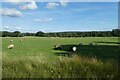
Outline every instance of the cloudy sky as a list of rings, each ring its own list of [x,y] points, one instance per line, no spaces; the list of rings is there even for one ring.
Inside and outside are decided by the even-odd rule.
[[[4,2],[0,3],[3,6],[0,6],[0,14],[2,18],[2,30],[13,31],[18,30],[24,32],[35,32],[39,31],[50,32],[71,31],[96,31],[101,30],[99,31],[105,30],[103,31],[109,30],[113,30],[111,29],[117,28],[118,24],[118,3],[116,2],[37,2],[31,1],[33,2]]]

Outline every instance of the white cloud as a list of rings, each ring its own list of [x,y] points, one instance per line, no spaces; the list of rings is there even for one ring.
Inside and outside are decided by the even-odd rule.
[[[2,0],[2,2],[28,2],[33,1],[35,0]]]
[[[22,12],[18,11],[17,9],[11,8],[2,8],[4,9],[0,9],[0,15],[4,16],[13,17],[21,17],[23,15]]]
[[[18,2],[25,1],[23,0],[5,0],[5,2],[12,2],[10,3],[14,2],[12,3],[16,2],[14,3]]]
[[[17,26],[19,27],[14,28],[17,30],[21,30],[21,27]]]
[[[20,9],[27,10],[27,9],[30,10],[37,9],[38,7],[35,2],[36,1],[33,1],[31,2],[26,5],[20,6]]]
[[[10,27],[6,26],[2,29],[10,29],[8,28]]]
[[[16,4],[16,5],[20,3],[22,3],[20,2],[25,0],[8,0],[8,2],[12,4]]]
[[[32,9],[30,10],[37,9],[38,8],[34,0],[10,0],[6,1],[12,4],[17,5],[18,5],[20,9],[26,10],[27,9]]]
[[[39,22],[45,22],[52,21],[54,19],[52,18],[43,18],[39,19],[35,19],[34,21]]]
[[[55,7],[59,6],[59,3],[49,2],[48,4],[47,2],[46,8],[51,9],[55,8]]]
[[[21,26],[17,25],[10,25],[8,26],[7,24],[5,27],[4,25],[2,29],[5,30],[12,30],[10,31],[17,30],[21,30],[22,29]]]
[[[66,0],[60,0],[60,4],[64,7],[68,5],[66,4],[70,1]]]

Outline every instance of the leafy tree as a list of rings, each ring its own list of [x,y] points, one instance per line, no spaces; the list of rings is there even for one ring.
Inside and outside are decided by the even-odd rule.
[[[20,33],[19,36],[20,37],[24,37],[24,33]]]
[[[31,35],[29,36],[35,36],[35,33],[30,33]]]
[[[98,31],[84,32],[59,32],[45,33],[41,31],[39,31],[36,33],[20,33],[19,31],[11,32],[4,31],[0,33],[0,36],[5,37],[9,36],[12,37],[19,37],[28,36],[32,36],[47,37],[112,37],[110,36],[119,37],[120,35],[120,29],[114,29],[111,31]]]
[[[28,32],[23,35],[27,36],[31,36],[31,33],[28,33]]]
[[[113,36],[120,36],[120,29],[113,29],[112,32]]]
[[[19,31],[14,31],[12,34],[13,37],[19,37],[21,32]]]
[[[0,32],[0,37],[2,37],[2,32]]]
[[[9,32],[7,31],[3,31],[2,33],[2,37],[7,37],[9,34]]]
[[[35,36],[44,37],[44,33],[42,31],[38,31],[40,32],[37,32]]]

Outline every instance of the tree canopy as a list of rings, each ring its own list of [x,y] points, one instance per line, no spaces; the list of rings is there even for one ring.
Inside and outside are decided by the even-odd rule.
[[[46,37],[120,37],[120,29],[114,29],[111,31],[96,31],[82,32],[57,32],[45,33],[41,31],[39,31],[36,33],[27,33],[29,32],[25,33],[21,33],[20,31],[16,31],[12,32],[4,31],[0,32],[0,36],[5,37],[9,37],[7,36],[12,37],[16,37],[31,36]]]

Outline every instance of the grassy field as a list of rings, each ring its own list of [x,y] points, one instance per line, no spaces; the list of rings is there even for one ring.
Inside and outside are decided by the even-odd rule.
[[[118,77],[117,71],[118,71],[117,61],[118,53],[118,45],[119,45],[117,37],[100,37],[72,38],[52,38],[43,37],[45,38],[33,37],[13,38],[8,37],[6,38],[2,38],[2,59],[3,67],[2,65],[3,71],[3,75],[2,73],[3,78],[114,78]],[[68,50],[70,46],[75,46],[77,47],[77,51],[73,53],[74,52],[68,51]],[[12,42],[15,46],[15,48],[13,49],[7,49],[7,46],[12,43],[10,41],[11,39],[14,41]],[[53,49],[55,45],[60,45],[62,46],[62,50],[55,50]],[[90,47],[89,43],[98,44]],[[21,41],[20,43],[20,39],[23,39],[22,43]],[[79,45],[81,43],[84,45]]]

